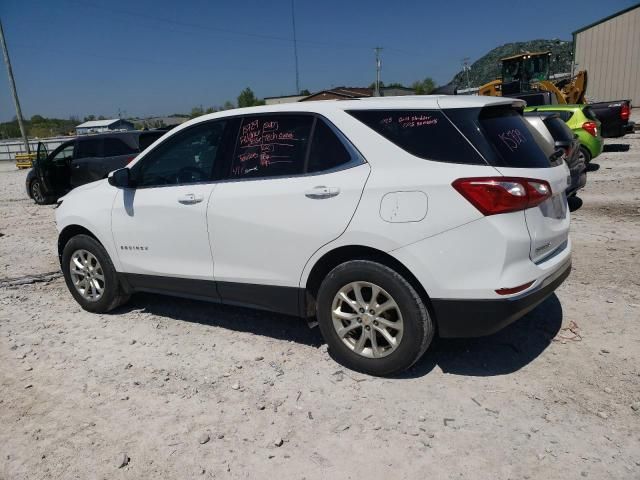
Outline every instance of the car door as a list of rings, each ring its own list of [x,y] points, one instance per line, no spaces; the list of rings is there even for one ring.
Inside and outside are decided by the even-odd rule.
[[[48,195],[60,195],[64,193],[69,189],[70,165],[74,157],[74,141],[70,141],[64,143],[54,150],[49,156],[45,156],[46,147],[41,151],[39,147],[37,162],[37,173]]]
[[[229,179],[218,184],[209,203],[208,222],[214,256],[214,274],[222,300],[229,303],[238,303],[295,314],[300,276],[305,264],[315,251],[343,233],[355,211],[370,170],[369,166],[338,130],[319,117],[295,114],[270,114],[243,118],[229,171]]]
[[[100,161],[103,140],[103,136],[86,136],[88,137],[78,139],[75,157],[71,163],[71,187],[75,188],[81,185],[94,181],[90,174],[93,164]]]
[[[224,153],[224,138],[227,122],[222,120],[196,124],[173,135],[150,151],[131,167],[131,177],[136,187],[119,190],[114,202],[112,212],[112,230],[121,265],[134,287],[155,290],[166,290],[194,297],[217,297],[213,279],[213,265],[206,220],[208,202],[215,185],[213,181],[215,168]]]

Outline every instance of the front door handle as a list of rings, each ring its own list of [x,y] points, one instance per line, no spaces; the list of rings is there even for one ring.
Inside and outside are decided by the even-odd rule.
[[[305,192],[305,197],[313,199],[324,199],[331,198],[336,196],[340,193],[340,189],[336,187],[317,186]]]
[[[178,202],[182,204],[188,205],[195,204],[202,202],[204,198],[202,195],[197,195],[192,193],[188,193],[183,195],[178,198]]]

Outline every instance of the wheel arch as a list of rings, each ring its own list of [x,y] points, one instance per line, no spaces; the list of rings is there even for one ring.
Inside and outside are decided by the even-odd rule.
[[[85,227],[76,224],[72,224],[65,227],[60,233],[58,237],[58,257],[61,264],[62,256],[64,248],[70,239],[78,235],[84,234],[93,238],[104,247],[104,246],[97,236]]]
[[[422,285],[411,271],[401,262],[389,254],[375,248],[361,245],[349,245],[338,247],[326,253],[316,261],[310,271],[305,284],[306,300],[306,316],[315,316],[316,298],[322,281],[331,270],[341,264],[351,260],[368,260],[377,262],[394,270],[405,278],[418,293],[427,307],[430,315],[435,319],[428,294]]]

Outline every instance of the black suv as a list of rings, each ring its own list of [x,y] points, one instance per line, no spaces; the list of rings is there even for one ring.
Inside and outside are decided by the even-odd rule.
[[[109,172],[122,168],[138,154],[164,134],[167,130],[153,130],[149,131],[138,131],[118,132],[77,137],[62,144],[49,154],[45,144],[40,142],[38,146],[37,156],[26,178],[26,187],[28,195],[38,204],[52,203],[75,187],[107,177]]]

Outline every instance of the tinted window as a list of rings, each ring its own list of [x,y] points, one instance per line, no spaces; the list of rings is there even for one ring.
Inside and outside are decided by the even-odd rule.
[[[133,174],[138,186],[149,186],[172,185],[206,181],[211,179],[214,166],[222,140],[226,121],[216,121],[197,125],[180,132],[159,145],[140,162],[133,167]]]
[[[559,141],[569,141],[569,142],[573,140],[573,133],[572,131],[561,118],[553,117],[544,120],[545,125],[550,132],[554,140]]]
[[[390,111],[376,110],[361,110],[347,112],[407,152],[424,159],[452,163],[475,164],[486,164],[469,143],[440,111],[422,110],[401,111],[397,110]]]
[[[167,132],[161,131],[159,132],[140,133],[138,141],[139,143],[139,151],[143,151],[159,138]]]
[[[313,117],[298,115],[268,115],[243,118],[231,167],[231,178],[254,177],[289,176],[303,173],[306,153]]]
[[[82,139],[78,141],[78,145],[77,156],[79,158],[94,157],[98,157],[100,154],[100,145],[103,139],[97,138],[91,139]]]
[[[595,113],[592,109],[592,108],[587,106],[583,108],[583,112],[585,116],[589,119],[594,121],[598,120],[598,119]]]
[[[337,136],[324,121],[318,120],[315,126],[312,139],[308,162],[308,172],[314,172],[332,169],[347,163],[351,160],[351,155]]]
[[[136,149],[129,145],[119,138],[110,138],[108,137],[104,139],[103,148],[103,157],[124,155],[128,155],[137,153]]]
[[[52,161],[57,164],[65,164],[69,160],[73,158],[74,147],[73,143],[64,147],[53,156]]]
[[[546,112],[557,113],[564,122],[568,122],[571,117],[573,116],[573,112],[564,110],[548,110],[544,109],[546,110],[541,110],[541,112]]]
[[[531,132],[529,124],[518,111],[512,108],[490,107],[482,110],[478,118],[486,138],[496,155],[493,164],[500,166],[523,168],[544,168],[550,166],[550,161],[539,146]]]

